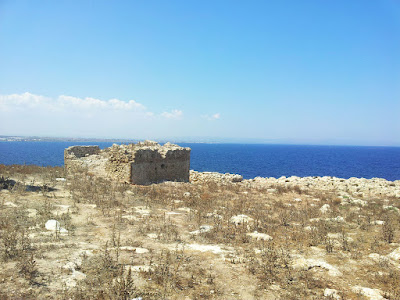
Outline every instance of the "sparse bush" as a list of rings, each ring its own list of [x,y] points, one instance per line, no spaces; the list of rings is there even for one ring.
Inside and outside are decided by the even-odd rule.
[[[394,221],[391,217],[387,216],[386,217],[382,226],[382,238],[385,242],[390,243],[394,242],[395,232],[395,228]]]
[[[39,274],[37,264],[34,258],[34,255],[32,251],[31,253],[27,253],[26,255],[21,256],[20,260],[18,264],[19,273],[24,277],[32,284],[33,284],[35,279]]]

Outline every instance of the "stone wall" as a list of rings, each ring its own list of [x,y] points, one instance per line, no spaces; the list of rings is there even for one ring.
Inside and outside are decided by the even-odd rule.
[[[74,146],[66,149],[64,157],[66,170],[70,173],[78,168],[86,168],[88,172],[93,173],[94,175],[106,177],[116,181],[144,185],[166,181],[172,181],[189,182],[190,154],[191,149],[168,143],[162,146],[155,142],[150,141],[146,141],[135,144],[123,145],[114,145],[101,151],[97,146]]]
[[[68,175],[70,172],[77,172],[78,170],[86,168],[85,158],[91,156],[98,154],[100,150],[99,146],[72,146],[70,147],[65,149],[64,152],[64,165]]]
[[[172,148],[165,151],[160,151],[158,148],[146,148],[137,150],[135,156],[135,160],[131,165],[131,182],[137,184],[148,184],[153,182],[172,181],[189,182],[190,158],[190,150],[187,148]]]

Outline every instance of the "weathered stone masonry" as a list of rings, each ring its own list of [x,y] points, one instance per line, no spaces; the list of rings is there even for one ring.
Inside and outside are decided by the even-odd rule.
[[[98,146],[73,146],[64,150],[64,161],[67,174],[72,175],[84,167],[89,172],[96,176],[109,178],[116,181],[144,185],[166,181],[172,181],[189,182],[190,154],[191,149],[168,143],[162,146],[155,142],[150,141],[146,141],[135,144],[123,145],[114,145],[101,151]]]

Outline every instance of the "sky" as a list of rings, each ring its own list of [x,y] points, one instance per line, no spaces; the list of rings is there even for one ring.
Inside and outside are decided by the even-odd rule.
[[[337,0],[333,1],[263,0],[142,1],[30,0],[0,0],[0,135],[145,139],[235,142],[400,146],[400,0]]]

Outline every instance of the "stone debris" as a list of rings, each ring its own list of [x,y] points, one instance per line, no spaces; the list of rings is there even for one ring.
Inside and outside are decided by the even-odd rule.
[[[150,233],[146,235],[148,236],[147,237],[151,238],[152,239],[157,239],[158,237],[159,236],[155,233]]]
[[[324,295],[325,297],[329,297],[330,299],[334,299],[338,300],[342,299],[340,295],[339,295],[337,290],[335,289],[326,288],[324,291]]]
[[[203,252],[211,252],[215,254],[220,254],[226,252],[226,250],[223,250],[220,246],[216,245],[212,245],[194,244],[188,244],[184,246],[185,249]]]
[[[329,264],[323,260],[321,259],[317,259],[300,257],[293,261],[293,267],[295,268],[310,269],[318,267],[321,268],[328,270],[328,275],[333,276],[331,277],[341,276],[342,274],[337,268]]]
[[[150,215],[151,211],[151,210],[148,209],[144,206],[136,206],[138,207],[134,207],[136,212],[137,213],[143,216],[147,216]]]
[[[226,255],[230,255],[234,252],[234,248],[225,246],[223,246],[223,249],[220,245],[204,244],[193,243],[189,244],[176,243],[168,245],[168,249],[169,249],[173,251],[190,251],[209,252],[218,255],[223,259],[225,259]]]
[[[327,218],[326,221],[329,221],[337,223],[344,223],[345,221],[343,217],[342,216],[338,216],[334,218]]]
[[[325,214],[326,213],[330,210],[330,206],[329,204],[325,204],[320,208],[320,212]]]
[[[32,218],[36,217],[37,213],[37,210],[35,209],[26,209],[26,210],[28,214],[27,216],[30,218]]]
[[[396,212],[399,212],[400,211],[399,208],[398,208],[394,206],[389,205],[391,206],[389,206],[385,205],[384,204],[383,209],[388,210],[392,210]]]
[[[195,211],[193,209],[186,207],[181,207],[176,210],[178,210],[183,212],[190,213],[191,211]]]
[[[371,223],[374,225],[384,225],[385,223],[385,221],[380,220],[376,220]]]
[[[88,257],[93,256],[93,250],[79,250],[81,251],[77,251],[70,259],[62,268],[64,270],[69,272],[73,272],[80,269],[82,265],[84,259],[85,259]]]
[[[367,201],[359,199],[351,199],[349,202],[353,204],[357,204],[363,207],[368,205]]]
[[[173,215],[180,215],[182,214],[177,212],[171,211],[166,212],[165,214],[170,216]]]
[[[196,230],[189,233],[192,235],[199,235],[199,234],[208,232],[212,230],[213,228],[213,226],[207,225],[203,225],[201,226],[200,226],[199,230]]]
[[[5,202],[4,205],[6,206],[15,208],[19,206],[12,202]]]
[[[237,215],[230,218],[230,222],[236,225],[239,225],[249,223],[253,221],[253,218],[249,217],[249,216],[242,214],[241,215]]]
[[[353,287],[352,288],[353,292],[360,294],[370,299],[371,300],[381,300],[386,299],[381,295],[382,293],[382,291],[378,289],[373,289],[365,287],[359,286],[355,286]]]
[[[123,246],[119,247],[119,250],[124,251],[129,251],[134,252],[138,254],[142,254],[150,252],[149,251],[149,250],[145,248],[136,247],[128,246]],[[111,248],[112,250],[116,250],[118,248]]]
[[[67,234],[68,232],[69,231],[62,227],[61,227],[60,223],[56,220],[48,220],[45,224],[45,228],[50,231],[57,231],[62,234]]]
[[[66,286],[70,288],[72,288],[76,286],[78,281],[84,280],[86,278],[86,274],[83,273],[78,271],[73,271],[72,275],[64,281]]]
[[[222,216],[215,211],[211,213],[207,213],[206,216],[208,218],[223,219],[223,216]]]
[[[258,231],[255,231],[251,233],[247,233],[247,235],[257,240],[272,240],[273,238],[267,234],[256,232]]]
[[[238,174],[234,174],[226,173],[224,174],[216,172],[199,172],[191,170],[190,173],[190,182],[193,183],[215,182],[221,184],[242,182],[241,181],[243,180],[243,176],[242,176]]]
[[[267,178],[259,177],[252,179],[243,180],[242,183],[252,188],[272,187],[276,190],[276,186],[280,186],[290,188],[298,187],[305,191],[307,190],[336,191],[340,192],[348,197],[349,193],[361,198],[367,195],[372,196],[376,195],[381,197],[383,195],[390,197],[400,197],[400,180],[390,181],[380,178],[376,178],[368,179],[351,177],[353,178],[346,179],[328,176],[320,177],[299,177],[295,176],[287,177],[282,176],[281,178],[265,177]]]
[[[53,213],[57,214],[58,213],[67,213],[70,209],[70,205],[63,205],[55,204],[54,207],[55,209]]]
[[[120,218],[125,219],[129,221],[135,221],[139,220],[139,218],[133,215],[124,215]]]
[[[400,263],[400,247],[396,249],[387,255],[387,257],[399,263]]]

